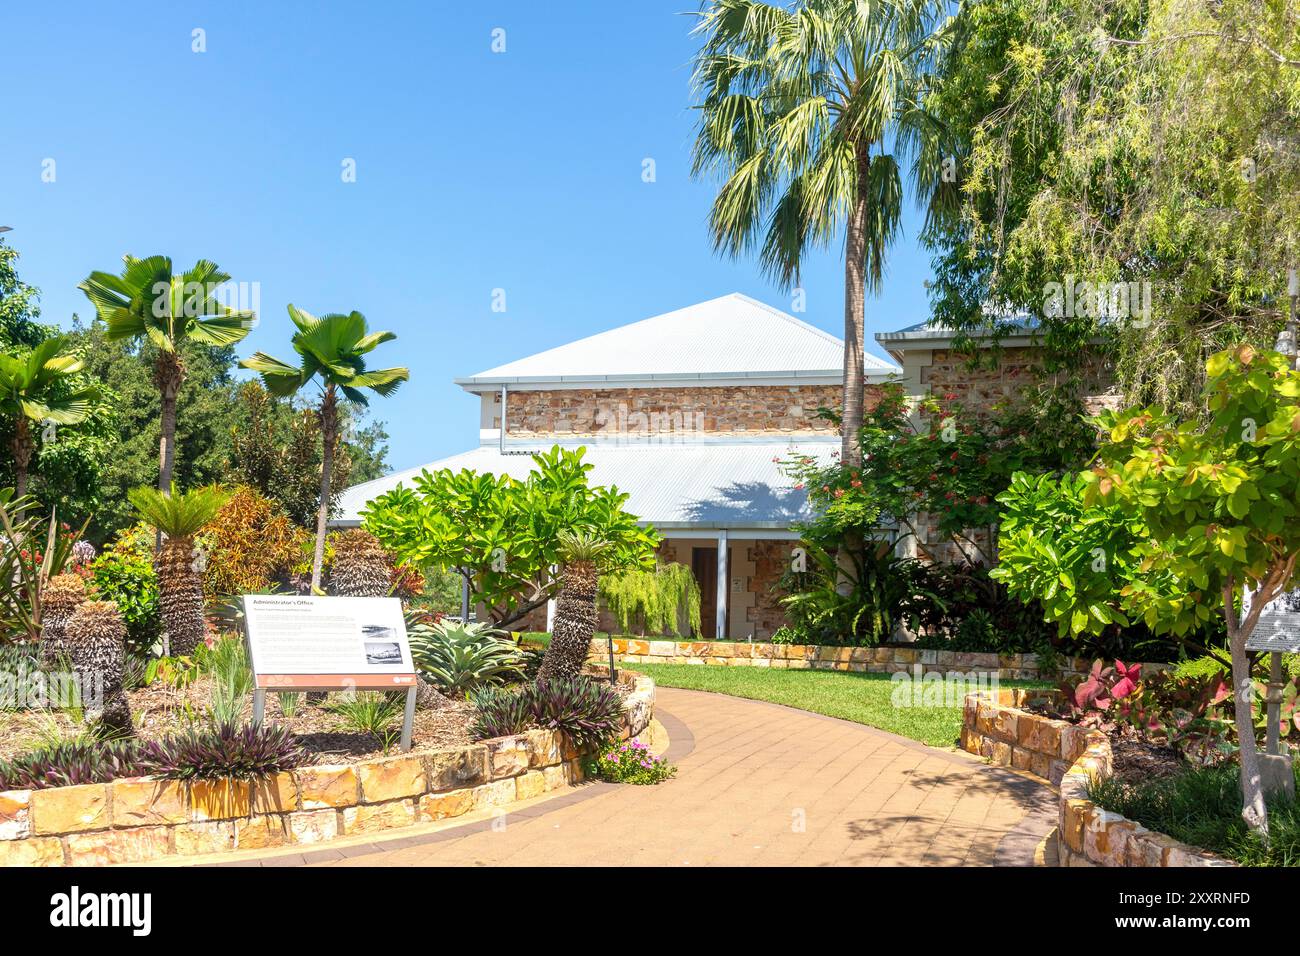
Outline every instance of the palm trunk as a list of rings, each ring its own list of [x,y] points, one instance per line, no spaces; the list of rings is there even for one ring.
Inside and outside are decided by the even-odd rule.
[[[15,497],[20,500],[27,492],[29,466],[34,451],[34,447],[30,433],[30,426],[28,420],[20,414],[16,426],[16,431],[11,443],[11,447],[15,464]]]
[[[864,415],[864,322],[866,277],[865,268],[867,205],[866,182],[868,172],[866,154],[860,153],[858,165],[858,191],[847,229],[846,244],[844,306],[844,392],[841,431],[842,435],[841,463],[854,467],[861,466],[860,432]]]
[[[161,396],[161,420],[159,490],[165,495],[170,495],[173,479],[178,391],[184,379],[184,367],[177,353],[160,349],[156,364],[155,377]],[[155,554],[160,553],[163,545],[163,535],[159,530],[155,536]]]
[[[320,413],[323,447],[322,461],[321,492],[318,510],[315,547],[312,576],[312,592],[320,589],[328,517],[330,505],[330,489],[337,428],[337,403],[335,385],[326,385]]]
[[[1252,703],[1255,691],[1250,671],[1250,664],[1245,645],[1255,621],[1239,622],[1234,605],[1235,589],[1230,582],[1224,589],[1224,613],[1230,641],[1235,721],[1239,744],[1240,784],[1243,800],[1242,816],[1249,828],[1267,841],[1269,834],[1268,819],[1261,774],[1256,747]],[[1255,600],[1264,603],[1263,588]]]

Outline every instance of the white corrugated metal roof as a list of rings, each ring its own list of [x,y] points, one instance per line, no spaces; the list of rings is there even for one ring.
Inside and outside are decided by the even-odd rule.
[[[788,314],[737,292],[715,299],[626,325],[456,380],[466,388],[528,382],[731,378],[797,379],[812,377],[842,379],[843,341]],[[875,379],[902,372],[898,367],[867,354],[865,372]]]
[[[584,460],[594,466],[588,477],[592,485],[613,485],[630,496],[624,509],[656,527],[745,528],[785,527],[808,517],[806,492],[795,488],[776,460],[803,453],[826,464],[840,447],[836,436],[798,441],[587,445]],[[496,446],[484,446],[458,455],[352,487],[342,494],[339,514],[333,524],[355,524],[366,503],[402,483],[409,487],[422,470],[465,469],[524,478],[534,466],[529,454],[502,454]]]

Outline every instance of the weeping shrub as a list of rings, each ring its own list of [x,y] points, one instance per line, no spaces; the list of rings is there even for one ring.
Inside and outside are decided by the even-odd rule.
[[[669,634],[673,636],[688,636],[699,633],[701,626],[700,614],[701,598],[699,586],[690,568],[680,562],[659,563],[653,571],[633,569],[619,573],[602,576],[600,580],[600,596],[617,620],[624,633]]]

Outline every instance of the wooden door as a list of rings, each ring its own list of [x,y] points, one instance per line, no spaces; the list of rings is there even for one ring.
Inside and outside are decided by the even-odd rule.
[[[710,638],[716,637],[717,601],[717,562],[718,554],[717,547],[694,547],[692,553],[692,570],[701,591],[701,637]]]

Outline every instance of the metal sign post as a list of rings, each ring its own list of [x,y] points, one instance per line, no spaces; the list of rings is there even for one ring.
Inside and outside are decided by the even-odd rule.
[[[401,748],[408,752],[413,744],[413,727],[418,691],[418,679],[411,654],[400,602],[393,598],[245,595],[244,600],[244,635],[254,676],[253,725],[260,726],[265,720],[266,691],[302,693],[373,691],[406,693]]]
[[[1260,759],[1265,792],[1279,792],[1294,797],[1295,787],[1292,758],[1280,735],[1281,709],[1285,684],[1282,661],[1282,653],[1300,653],[1300,588],[1282,594],[1266,605],[1246,646],[1247,651],[1268,652],[1270,660],[1270,672],[1265,695],[1266,717],[1266,731],[1265,752]],[[1245,608],[1249,607],[1250,592],[1247,588],[1243,603]]]

